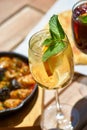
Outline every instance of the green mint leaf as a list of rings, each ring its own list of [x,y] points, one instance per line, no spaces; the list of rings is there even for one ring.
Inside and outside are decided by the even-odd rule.
[[[79,16],[79,20],[83,23],[87,23],[87,16],[85,15],[86,16],[82,15],[84,16]]]
[[[56,41],[54,45],[52,45],[47,49],[43,55],[42,59],[44,63],[48,58],[49,58],[54,55],[55,55],[60,52],[61,52],[61,49],[63,51],[66,46],[64,42],[62,41]]]
[[[58,16],[56,15],[54,15],[50,18],[49,23],[49,31],[51,35],[51,38],[46,39],[43,43],[42,45],[44,45],[48,47],[46,51],[44,53],[42,57],[42,61],[44,62],[49,58],[54,55],[62,51],[62,49],[63,51],[66,46],[64,42],[62,41],[65,37],[65,34],[61,25],[58,19]]]
[[[63,39],[65,36],[65,34],[60,23],[58,19],[58,15],[54,15],[50,18],[49,23],[50,32],[52,37],[52,38],[57,39]]]
[[[52,42],[52,38],[51,38],[44,40],[45,41],[41,44],[44,45],[49,46]]]

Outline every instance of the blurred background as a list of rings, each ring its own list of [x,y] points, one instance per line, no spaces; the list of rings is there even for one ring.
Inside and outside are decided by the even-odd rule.
[[[0,51],[10,51],[14,49],[24,40],[27,35],[38,23],[41,19],[47,12],[57,0],[0,0]]]

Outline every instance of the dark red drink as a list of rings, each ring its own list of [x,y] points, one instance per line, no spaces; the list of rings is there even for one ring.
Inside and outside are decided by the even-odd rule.
[[[84,1],[80,1],[76,3],[73,7],[72,22],[72,27],[75,41],[77,48],[78,48],[83,52],[87,54],[87,0],[82,0]]]

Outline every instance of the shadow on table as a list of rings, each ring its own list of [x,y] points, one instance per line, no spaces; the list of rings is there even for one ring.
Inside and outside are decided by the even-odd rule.
[[[73,115],[73,113],[76,118],[74,122],[72,122],[72,125],[75,126],[75,123],[77,123],[77,126],[74,128],[74,130],[83,130],[84,127],[87,125],[87,97],[82,98],[81,100],[80,100],[73,106],[71,113]],[[36,125],[38,121],[40,121],[40,117],[37,118],[35,122],[34,125]],[[50,130],[58,130],[58,129],[50,129]],[[79,119],[79,122],[77,123],[77,121]],[[76,112],[74,110],[77,110]],[[87,130],[87,129],[84,129],[84,130]],[[75,113],[74,112],[75,112]],[[77,113],[78,112],[78,113]],[[86,128],[87,128],[87,127]],[[60,130],[60,129],[59,129]]]
[[[0,127],[13,127],[21,123],[29,112],[31,111],[35,104],[37,100],[38,94],[38,88],[37,91],[36,90],[34,97],[33,95],[33,99],[32,97],[31,100],[24,105],[21,109],[8,115],[6,115],[2,117],[0,117]]]
[[[78,112],[79,116],[79,120],[78,124],[75,129],[76,130],[83,130],[84,127],[87,123],[87,97],[85,97],[83,98],[77,102],[74,106],[72,110],[72,114],[71,112],[72,115],[74,109],[76,109]],[[76,114],[75,116],[77,116]]]

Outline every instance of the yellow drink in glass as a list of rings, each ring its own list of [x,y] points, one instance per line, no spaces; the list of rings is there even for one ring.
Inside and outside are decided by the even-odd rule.
[[[74,72],[73,65],[73,56],[70,44],[67,38],[67,36],[64,40],[65,44],[67,44],[65,49],[61,52],[56,55],[55,55],[51,57],[45,62],[42,61],[43,50],[44,50],[42,46],[43,41],[48,37],[50,36],[48,31],[45,32],[44,30],[40,33],[42,33],[39,37],[38,39],[38,35],[37,33],[35,37],[34,35],[34,41],[31,37],[32,46],[31,47],[32,51],[34,51],[34,53],[33,55],[30,49],[29,50],[30,68],[33,76],[36,81],[42,87],[44,87],[48,89],[54,89],[65,86],[69,82],[71,81],[71,77],[73,76],[73,70]],[[35,52],[38,52],[37,55]],[[41,40],[39,40],[40,38],[41,36]]]

